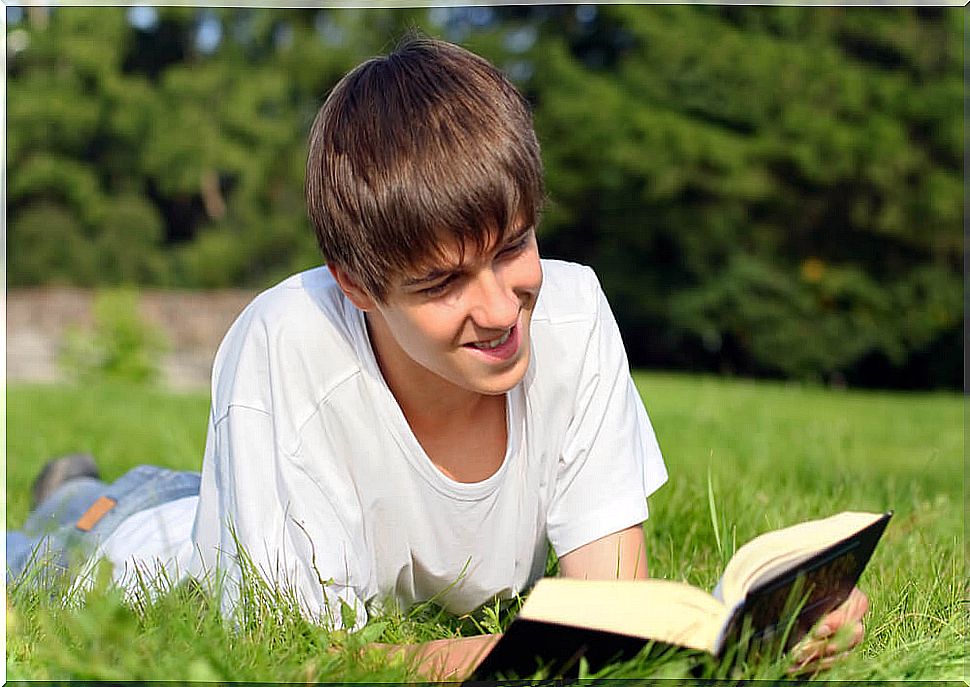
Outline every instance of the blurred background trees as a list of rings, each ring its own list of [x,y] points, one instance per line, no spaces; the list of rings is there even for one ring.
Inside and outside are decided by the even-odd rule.
[[[410,26],[462,44],[503,68],[533,103],[551,200],[539,233],[543,254],[594,266],[613,305],[634,365],[908,388],[961,387],[963,351],[963,140],[962,15],[959,8],[898,8],[584,5],[357,9],[7,7],[8,284],[12,287],[43,284],[104,285],[127,284],[181,288],[260,287],[320,262],[304,208],[302,186],[306,134],[319,105],[338,77],[363,59],[388,50]]]

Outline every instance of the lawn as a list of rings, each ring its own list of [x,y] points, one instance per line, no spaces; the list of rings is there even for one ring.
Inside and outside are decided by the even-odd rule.
[[[712,588],[732,550],[760,532],[845,510],[895,510],[895,516],[860,585],[872,599],[864,644],[824,678],[846,680],[963,680],[968,622],[963,537],[963,478],[964,404],[961,395],[857,392],[771,383],[644,373],[635,375],[667,460],[671,480],[650,501],[647,541],[652,575]],[[101,580],[77,603],[16,587],[7,591],[7,679],[58,679],[327,682],[348,681],[387,682],[414,680],[415,674],[400,662],[387,666],[382,654],[362,648],[367,641],[414,641],[494,629],[508,623],[508,614],[486,610],[465,618],[451,618],[432,605],[376,619],[355,636],[310,625],[282,603],[269,598],[257,613],[230,627],[209,598],[184,585],[133,607]],[[16,527],[26,515],[30,482],[47,457],[77,450],[93,451],[109,480],[142,462],[196,470],[201,460],[208,406],[205,395],[181,395],[109,384],[93,384],[83,387],[9,385],[7,392],[7,526]],[[682,652],[660,657],[646,656],[611,666],[597,676],[615,678],[725,676],[723,668],[697,655]],[[783,678],[787,659],[767,656],[736,666],[730,677]],[[711,487],[718,516],[713,523],[708,498]]]

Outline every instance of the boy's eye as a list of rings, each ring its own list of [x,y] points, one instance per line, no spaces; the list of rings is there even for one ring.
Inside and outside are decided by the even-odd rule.
[[[420,289],[416,292],[422,296],[432,298],[443,295],[453,288],[461,278],[461,274],[457,273],[453,273],[445,277],[440,281],[432,285]],[[529,243],[531,236],[531,230],[525,233],[511,243],[502,248],[495,256],[499,258],[507,258],[518,254],[525,250]]]
[[[454,282],[455,278],[454,276],[449,276],[440,282],[432,286],[421,289],[420,294],[431,297],[445,293]]]
[[[523,250],[529,242],[529,235],[527,232],[526,234],[501,250],[498,255],[503,256],[513,255]]]

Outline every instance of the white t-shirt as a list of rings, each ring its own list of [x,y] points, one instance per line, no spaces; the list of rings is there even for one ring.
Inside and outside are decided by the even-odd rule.
[[[123,519],[111,534],[98,543],[94,551],[74,581],[74,589],[84,589],[94,582],[94,567],[104,558],[112,564],[112,580],[133,599],[147,593],[150,597],[185,578],[192,555],[192,532],[198,501],[197,496],[188,496],[139,511]]]
[[[346,299],[325,267],[298,273],[258,296],[233,323],[216,356],[212,384],[212,402],[190,570],[197,577],[218,569],[229,575],[223,606],[232,607],[238,579],[237,543],[267,581],[291,589],[309,617],[341,623],[340,598],[355,610],[358,625],[367,620],[366,606],[394,598],[403,608],[431,598],[454,613],[465,613],[495,597],[507,598],[527,588],[543,574],[549,541],[560,556],[584,544],[647,519],[646,498],[668,477],[650,423],[631,378],[618,329],[594,274],[588,267],[543,260],[544,283],[531,321],[531,362],[523,381],[507,393],[508,446],[503,465],[485,481],[461,484],[440,473],[420,446],[382,377],[369,342],[363,314]]]
[[[196,513],[198,497],[189,496],[137,512],[125,518],[117,527],[100,545],[93,558],[97,560],[103,557],[112,562],[114,583],[133,591],[140,587],[140,577],[149,580],[163,575],[169,582],[177,582],[187,569],[192,553],[191,533]]]

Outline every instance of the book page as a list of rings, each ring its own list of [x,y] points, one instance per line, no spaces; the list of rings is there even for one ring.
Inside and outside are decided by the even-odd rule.
[[[880,513],[844,512],[828,518],[801,523],[790,527],[760,535],[739,549],[728,564],[719,584],[724,602],[728,606],[734,606],[745,597],[747,591],[760,582],[775,576],[796,566],[818,552],[857,533],[884,516]]]
[[[565,578],[543,578],[533,589],[518,616],[526,619],[612,632],[712,652],[722,624],[726,621],[727,609],[708,593],[684,583],[661,580],[581,580]]]

